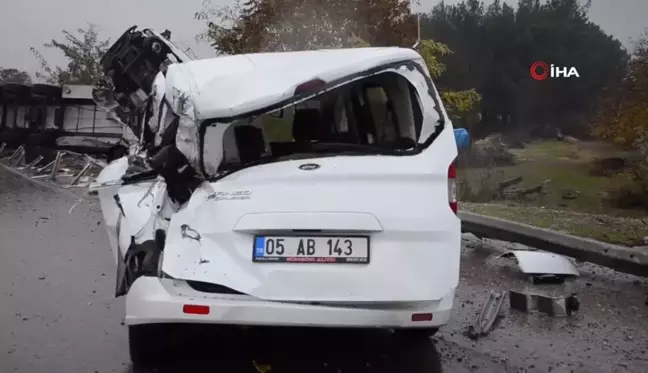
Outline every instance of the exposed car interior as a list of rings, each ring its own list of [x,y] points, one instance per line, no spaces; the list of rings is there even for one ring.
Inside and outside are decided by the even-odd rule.
[[[278,161],[320,153],[336,154],[357,152],[374,148],[401,150],[411,149],[415,146],[421,131],[422,113],[416,90],[404,77],[395,73],[387,72],[347,84],[290,107],[256,117],[239,120],[228,127],[223,136],[223,160],[220,164],[219,170],[225,170],[260,161]],[[210,147],[210,138],[215,141],[209,134],[215,127],[208,127],[205,137],[205,147]],[[208,164],[210,160],[206,158],[204,163]]]

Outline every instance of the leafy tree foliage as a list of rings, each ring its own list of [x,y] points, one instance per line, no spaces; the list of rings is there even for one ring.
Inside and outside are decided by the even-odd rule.
[[[476,135],[499,131],[521,131],[538,135],[554,134],[559,129],[562,133],[583,136],[590,134],[589,123],[606,86],[623,78],[629,57],[619,41],[608,35],[588,19],[589,1],[571,0],[519,0],[515,8],[499,0],[487,5],[481,0],[464,0],[457,5],[437,4],[430,13],[422,15],[421,28],[422,38],[429,41],[421,43],[419,50],[426,60],[455,121],[463,122],[470,114],[478,112],[483,119]],[[410,13],[409,1],[391,0],[354,0],[346,2],[337,0],[241,0],[233,7],[200,12],[196,17],[208,21],[208,29],[203,36],[221,53],[234,53],[357,46],[359,39],[372,46],[391,45],[411,46],[416,34],[414,15]],[[537,81],[531,77],[530,67],[535,60],[561,67],[576,67],[580,77]]]
[[[455,5],[439,4],[422,19],[422,35],[447,45],[455,52],[442,57],[449,69],[438,79],[441,91],[474,89],[482,96],[481,109],[483,121],[479,127],[482,133],[519,130],[538,134],[555,133],[556,129],[579,136],[589,134],[588,117],[594,110],[604,87],[623,76],[629,56],[619,42],[606,34],[587,18],[589,3],[576,0],[519,0],[516,9],[499,0],[487,6],[480,0],[465,0]],[[533,80],[530,74],[530,65],[537,60],[563,67],[576,67],[580,78]]]
[[[31,84],[31,78],[27,72],[12,68],[0,68],[0,84],[10,83],[25,84]]]
[[[327,47],[348,47],[356,44],[358,37],[373,46],[396,45],[411,46],[416,40],[416,26],[415,17],[410,13],[409,0],[237,0],[234,6],[215,9],[211,8],[209,0],[206,0],[204,9],[196,14],[196,18],[207,21],[208,29],[202,36],[209,41],[219,52],[228,54],[270,51],[305,50]]]
[[[443,103],[455,125],[468,125],[472,131],[473,124],[469,119],[478,110],[481,97],[474,88],[462,91],[450,91],[448,90],[440,92]],[[431,76],[435,80],[440,78],[446,70],[446,65],[441,60],[442,57],[454,53],[444,44],[430,40],[421,40],[419,48],[419,52],[425,61]]]
[[[391,0],[356,0],[350,1],[328,0],[323,1],[303,0],[250,0],[244,3],[239,2],[235,7],[227,7],[215,10],[207,8],[196,14],[196,18],[208,21],[208,30],[201,36],[208,40],[219,52],[228,54],[273,51],[303,50],[323,48],[360,47],[392,45],[412,46],[416,39],[415,17],[410,13],[409,1]],[[461,121],[464,116],[474,111],[478,106],[480,98],[475,89],[459,92],[448,91],[442,93],[442,98],[448,106],[449,114],[456,120]],[[429,40],[422,40],[418,46],[433,78],[438,78],[445,70],[445,65],[440,61],[440,57],[452,53],[446,45]],[[211,21],[214,17],[218,20],[218,24]]]
[[[603,99],[594,129],[594,133],[602,138],[606,139],[623,146],[640,147],[646,147],[645,151],[648,155],[648,113],[648,31],[636,42],[633,57],[629,64],[626,76],[621,82],[610,87],[605,98]]]
[[[38,78],[44,78],[49,84],[75,84],[92,85],[96,84],[101,77],[102,72],[100,64],[100,60],[110,45],[109,40],[100,40],[97,28],[93,25],[89,25],[87,29],[80,28],[76,30],[76,35],[66,30],[62,31],[64,36],[62,41],[58,41],[53,38],[50,43],[45,43],[43,47],[60,51],[68,61],[66,67],[51,66],[45,59],[41,53],[34,47],[29,48],[39,61],[43,72],[36,73]]]

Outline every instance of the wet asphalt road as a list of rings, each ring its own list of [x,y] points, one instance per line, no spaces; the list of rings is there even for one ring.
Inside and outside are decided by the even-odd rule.
[[[177,352],[153,372],[167,373],[238,372],[298,372],[302,373],[387,372],[401,373],[438,372],[648,372],[648,308],[645,304],[648,282],[644,279],[619,274],[587,264],[580,264],[581,278],[563,288],[533,288],[512,263],[492,255],[513,245],[465,238],[462,276],[454,318],[430,343],[418,346],[403,345],[384,333],[293,329],[251,329],[205,328],[173,338]],[[130,366],[126,327],[121,324],[124,310],[123,299],[114,299],[114,267],[97,203],[90,198],[80,202],[77,197],[43,188],[9,173],[0,166],[0,373],[18,372],[33,373],[49,372],[70,373],[92,372],[145,373]],[[540,292],[577,292],[582,307],[576,316],[564,319],[512,311],[506,303],[502,309],[503,317],[489,335],[473,341],[462,333],[474,321],[490,290],[533,289]]]

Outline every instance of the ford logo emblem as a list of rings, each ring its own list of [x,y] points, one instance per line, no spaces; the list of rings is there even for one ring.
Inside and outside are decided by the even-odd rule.
[[[314,170],[320,168],[320,165],[312,163],[307,163],[309,164],[303,164],[299,166],[299,169],[304,170]]]

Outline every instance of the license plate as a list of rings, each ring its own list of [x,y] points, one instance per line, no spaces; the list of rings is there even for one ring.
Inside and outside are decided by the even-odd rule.
[[[369,263],[370,256],[369,237],[362,236],[254,236],[253,262],[277,262],[300,263],[338,263],[365,264]]]

